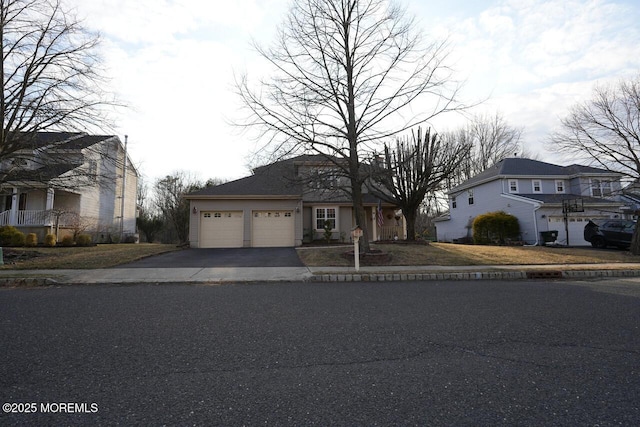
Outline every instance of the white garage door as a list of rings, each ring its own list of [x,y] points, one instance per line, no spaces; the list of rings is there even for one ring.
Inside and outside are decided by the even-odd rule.
[[[295,246],[295,224],[293,211],[253,211],[252,236],[252,247],[282,247]]]
[[[243,215],[242,211],[214,211],[208,212],[201,212],[200,225],[200,242],[199,246],[202,248],[212,248],[243,247],[243,233]]]
[[[569,243],[570,246],[590,246],[590,243],[584,240],[584,228],[590,219],[600,219],[600,217],[590,216],[580,216],[573,214],[571,214],[568,219]],[[549,229],[558,230],[558,242],[561,244],[566,244],[567,242],[564,218],[562,217],[549,217]]]

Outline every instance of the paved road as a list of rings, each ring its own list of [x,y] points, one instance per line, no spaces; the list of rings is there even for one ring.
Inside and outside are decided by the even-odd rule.
[[[117,268],[216,268],[221,267],[225,268],[250,267],[303,267],[304,265],[299,258],[295,249],[290,247],[282,248],[230,248],[188,249],[172,252],[150,257],[134,262],[117,266]]]
[[[162,424],[173,425],[604,425],[640,425],[640,283],[639,279],[593,282],[485,282],[327,283],[203,286],[73,286],[54,288],[0,289],[0,402],[81,403],[81,414],[0,414],[0,425]]]

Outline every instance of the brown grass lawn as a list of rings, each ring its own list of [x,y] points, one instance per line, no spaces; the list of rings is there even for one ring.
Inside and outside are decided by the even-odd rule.
[[[88,247],[58,247],[50,248],[40,247],[32,249],[15,248],[4,248],[5,256],[5,264],[0,269],[91,269],[112,267],[149,256],[179,249],[174,245],[140,243],[142,244],[107,244]],[[13,255],[18,255],[17,259]]]
[[[590,248],[516,247],[504,247],[473,245],[459,245],[440,243],[428,245],[385,244],[372,246],[391,254],[391,260],[388,265],[405,266],[418,266],[441,265],[445,266],[466,265],[510,265],[547,264],[586,264],[615,263],[640,263],[640,257],[634,257],[628,251],[616,250],[598,250]],[[23,249],[5,248],[5,265],[0,269],[83,269],[106,268],[124,264],[141,258],[179,249],[174,245],[150,244],[108,244],[89,247],[67,247]],[[353,262],[341,257],[350,247],[311,247],[298,249],[299,256],[307,266],[352,266]]]
[[[628,251],[610,249],[606,250],[597,250],[589,247],[579,248],[533,247],[507,247],[476,245],[464,245],[441,243],[434,243],[428,245],[381,244],[371,246],[376,249],[380,249],[391,254],[391,262],[387,265],[406,266],[417,266],[440,265],[448,266],[463,265],[515,265],[548,264],[633,263],[640,262],[640,258],[632,256]],[[298,249],[298,253],[302,261],[308,266],[350,266],[354,263],[340,256],[350,248],[344,247],[331,247],[319,248],[311,247]]]

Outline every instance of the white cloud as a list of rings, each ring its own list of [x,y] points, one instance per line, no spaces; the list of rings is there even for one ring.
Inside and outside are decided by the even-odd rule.
[[[278,24],[284,19],[288,0],[137,0],[67,0],[74,3],[87,25],[100,31],[104,38],[104,54],[115,90],[134,107],[118,120],[122,134],[128,133],[132,155],[149,177],[153,178],[181,169],[193,171],[203,177],[238,177],[245,174],[246,157],[252,144],[225,120],[235,114],[238,102],[231,89],[234,71],[249,70],[250,78],[265,70],[249,47],[251,37],[268,46]],[[465,95],[469,101],[492,97],[479,110],[500,110],[513,125],[526,127],[527,142],[537,147],[546,134],[574,102],[590,97],[593,82],[640,72],[640,5],[620,0],[496,0],[485,2],[466,0],[409,0],[409,10],[418,14],[417,19],[431,38],[449,36],[453,49],[451,60],[461,79],[468,80]],[[460,123],[460,116],[453,116],[438,123]]]

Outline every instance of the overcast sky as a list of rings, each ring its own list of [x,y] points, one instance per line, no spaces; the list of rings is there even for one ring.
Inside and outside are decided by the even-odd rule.
[[[250,72],[260,64],[251,45],[252,38],[267,46],[289,7],[288,0],[70,0],[87,27],[100,32],[103,39],[102,51],[113,90],[132,107],[117,120],[121,140],[128,133],[130,155],[149,182],[178,170],[191,171],[200,178],[238,178],[251,173],[247,167],[254,143],[227,123],[239,106],[233,91],[234,73]],[[451,63],[460,79],[466,81],[462,96],[469,101],[488,98],[475,112],[501,112],[510,124],[525,129],[524,141],[530,151],[537,152],[543,160],[554,162],[558,160],[544,150],[542,143],[571,105],[589,98],[594,84],[635,76],[640,72],[640,2],[616,0],[400,0],[415,15],[427,38],[449,38],[452,48]],[[460,124],[461,117],[450,116],[433,123],[439,131]]]

